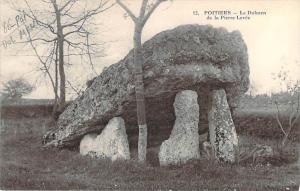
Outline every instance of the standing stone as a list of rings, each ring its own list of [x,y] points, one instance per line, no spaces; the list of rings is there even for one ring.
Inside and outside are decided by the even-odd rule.
[[[130,159],[130,154],[128,141],[125,126],[124,120],[120,117],[116,117],[111,119],[100,135],[96,136],[92,134],[85,135],[80,144],[80,153],[83,155],[91,155],[98,158],[109,158],[113,161],[120,159],[126,160]]]
[[[238,144],[238,140],[235,128],[227,101],[225,90],[221,89],[219,90],[212,90],[212,99],[211,108],[208,114],[209,125],[210,141],[212,146],[214,150],[215,157],[220,161],[231,162],[235,162],[235,151]]]
[[[175,99],[174,106],[176,118],[174,127],[168,140],[164,141],[160,147],[159,156],[160,165],[180,164],[186,162],[190,159],[196,159],[200,157],[199,150],[199,137],[198,133],[199,111],[199,106],[197,100],[198,96],[196,92],[189,90],[185,90],[177,94]]]

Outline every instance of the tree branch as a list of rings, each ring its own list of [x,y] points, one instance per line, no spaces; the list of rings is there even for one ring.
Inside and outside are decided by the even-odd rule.
[[[280,120],[280,116],[279,118],[280,114],[278,104],[279,103],[275,103],[276,105],[277,110],[276,119],[279,126],[281,130],[284,134],[286,136],[287,135],[283,128],[282,124]]]
[[[106,5],[108,1],[107,1],[103,3],[98,4],[100,5],[95,9],[89,11],[80,18],[77,20],[73,22],[68,24],[62,25],[62,28],[67,28],[65,27],[73,26],[81,22],[82,21],[84,22],[89,18],[95,15],[105,11],[109,9],[115,5],[113,4],[112,4],[109,6],[103,9],[100,8],[102,8]],[[81,25],[83,25],[82,23]]]
[[[95,69],[94,65],[92,61],[90,50],[89,37],[89,33],[86,34],[86,39],[87,43],[86,41],[87,47],[87,53],[89,58],[90,64],[94,73],[97,75],[98,75],[98,74]]]
[[[144,17],[147,6],[148,0],[143,0],[141,7],[140,12],[139,18],[143,18]]]
[[[53,26],[52,28],[51,24],[55,23],[56,19],[49,24],[47,23],[45,23],[41,21],[36,17],[31,8],[31,7],[27,1],[28,0],[24,0],[29,10],[32,15],[32,16],[25,12],[25,11],[18,10],[16,11],[24,13],[27,16],[33,20],[35,20],[37,23],[39,25],[50,30],[53,34],[56,34],[56,31],[55,33]]]
[[[77,1],[75,0],[70,0],[66,2],[65,5],[62,6],[59,10],[60,12],[66,8],[71,2],[75,3]]]
[[[153,5],[145,16],[142,20],[142,26],[145,24],[154,11],[162,2],[166,1],[168,0],[157,0],[155,4]]]
[[[25,43],[37,41],[43,41],[48,43],[53,42],[57,40],[57,38],[56,38],[49,40],[41,38],[37,38],[35,39],[31,39],[28,41],[22,41],[17,43]]]
[[[116,0],[116,3],[120,5],[120,7],[122,7],[135,23],[137,22],[137,18],[136,17],[125,4],[122,3],[121,0]]]
[[[82,90],[79,90],[74,87],[70,82],[70,81],[67,80],[67,82],[73,91],[79,96],[81,95]]]
[[[43,61],[39,54],[38,53],[36,47],[34,46],[32,41],[30,40],[29,40],[31,47],[32,45],[32,47],[34,51],[36,56],[42,65],[43,65],[44,69],[48,76],[51,82],[53,88],[55,91],[55,84],[53,79],[48,68],[46,63],[47,63],[48,58],[51,57],[51,56],[54,52],[56,44],[55,46],[54,44],[54,47],[52,51],[48,57],[47,57],[46,61]],[[30,33],[28,33],[28,35],[29,39],[31,38]]]

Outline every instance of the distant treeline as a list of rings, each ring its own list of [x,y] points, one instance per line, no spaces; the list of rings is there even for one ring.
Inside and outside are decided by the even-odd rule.
[[[296,99],[296,97],[287,92],[280,92],[278,93],[272,93],[271,95],[265,94],[252,95],[246,94],[242,97],[240,103],[240,107],[244,108],[245,107],[267,107],[275,104],[276,100],[279,104],[286,105],[290,103],[291,101]]]
[[[29,118],[27,117],[32,118],[50,116],[52,111],[53,107],[54,100],[48,99],[1,99],[0,111],[1,113],[0,118],[24,118],[22,117]]]

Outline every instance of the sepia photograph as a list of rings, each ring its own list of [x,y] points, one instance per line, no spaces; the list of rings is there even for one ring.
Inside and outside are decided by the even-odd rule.
[[[0,190],[142,190],[173,191],[177,190],[222,191],[300,191],[300,0],[0,0]]]

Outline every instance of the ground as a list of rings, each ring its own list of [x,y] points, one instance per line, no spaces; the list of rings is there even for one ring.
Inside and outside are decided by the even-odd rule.
[[[253,127],[243,131],[239,130],[239,139],[241,145],[246,145],[263,144],[270,145],[277,152],[276,157],[266,159],[263,161],[253,163],[252,159],[240,164],[218,164],[203,157],[197,161],[190,161],[188,164],[180,166],[159,167],[157,163],[157,157],[158,147],[152,147],[148,149],[147,164],[144,165],[137,163],[136,159],[127,162],[119,161],[112,163],[107,160],[93,159],[88,157],[80,156],[78,150],[66,150],[46,149],[42,147],[42,136],[48,129],[50,125],[49,118],[30,118],[2,120],[1,124],[0,145],[1,150],[0,163],[0,189],[72,189],[103,189],[126,190],[218,190],[298,190],[300,183],[300,170],[298,157],[299,141],[298,137],[293,137],[294,141],[286,148],[285,152],[278,153],[276,150],[280,141],[280,136],[272,136],[272,134],[278,133],[276,126],[273,132],[268,129],[269,137],[265,131],[257,131],[264,124],[253,115],[245,117],[250,113],[239,111],[240,115],[248,119],[247,125],[244,118],[237,118],[235,123],[242,124],[247,127]],[[135,158],[136,153],[136,148],[131,148],[133,158]]]

